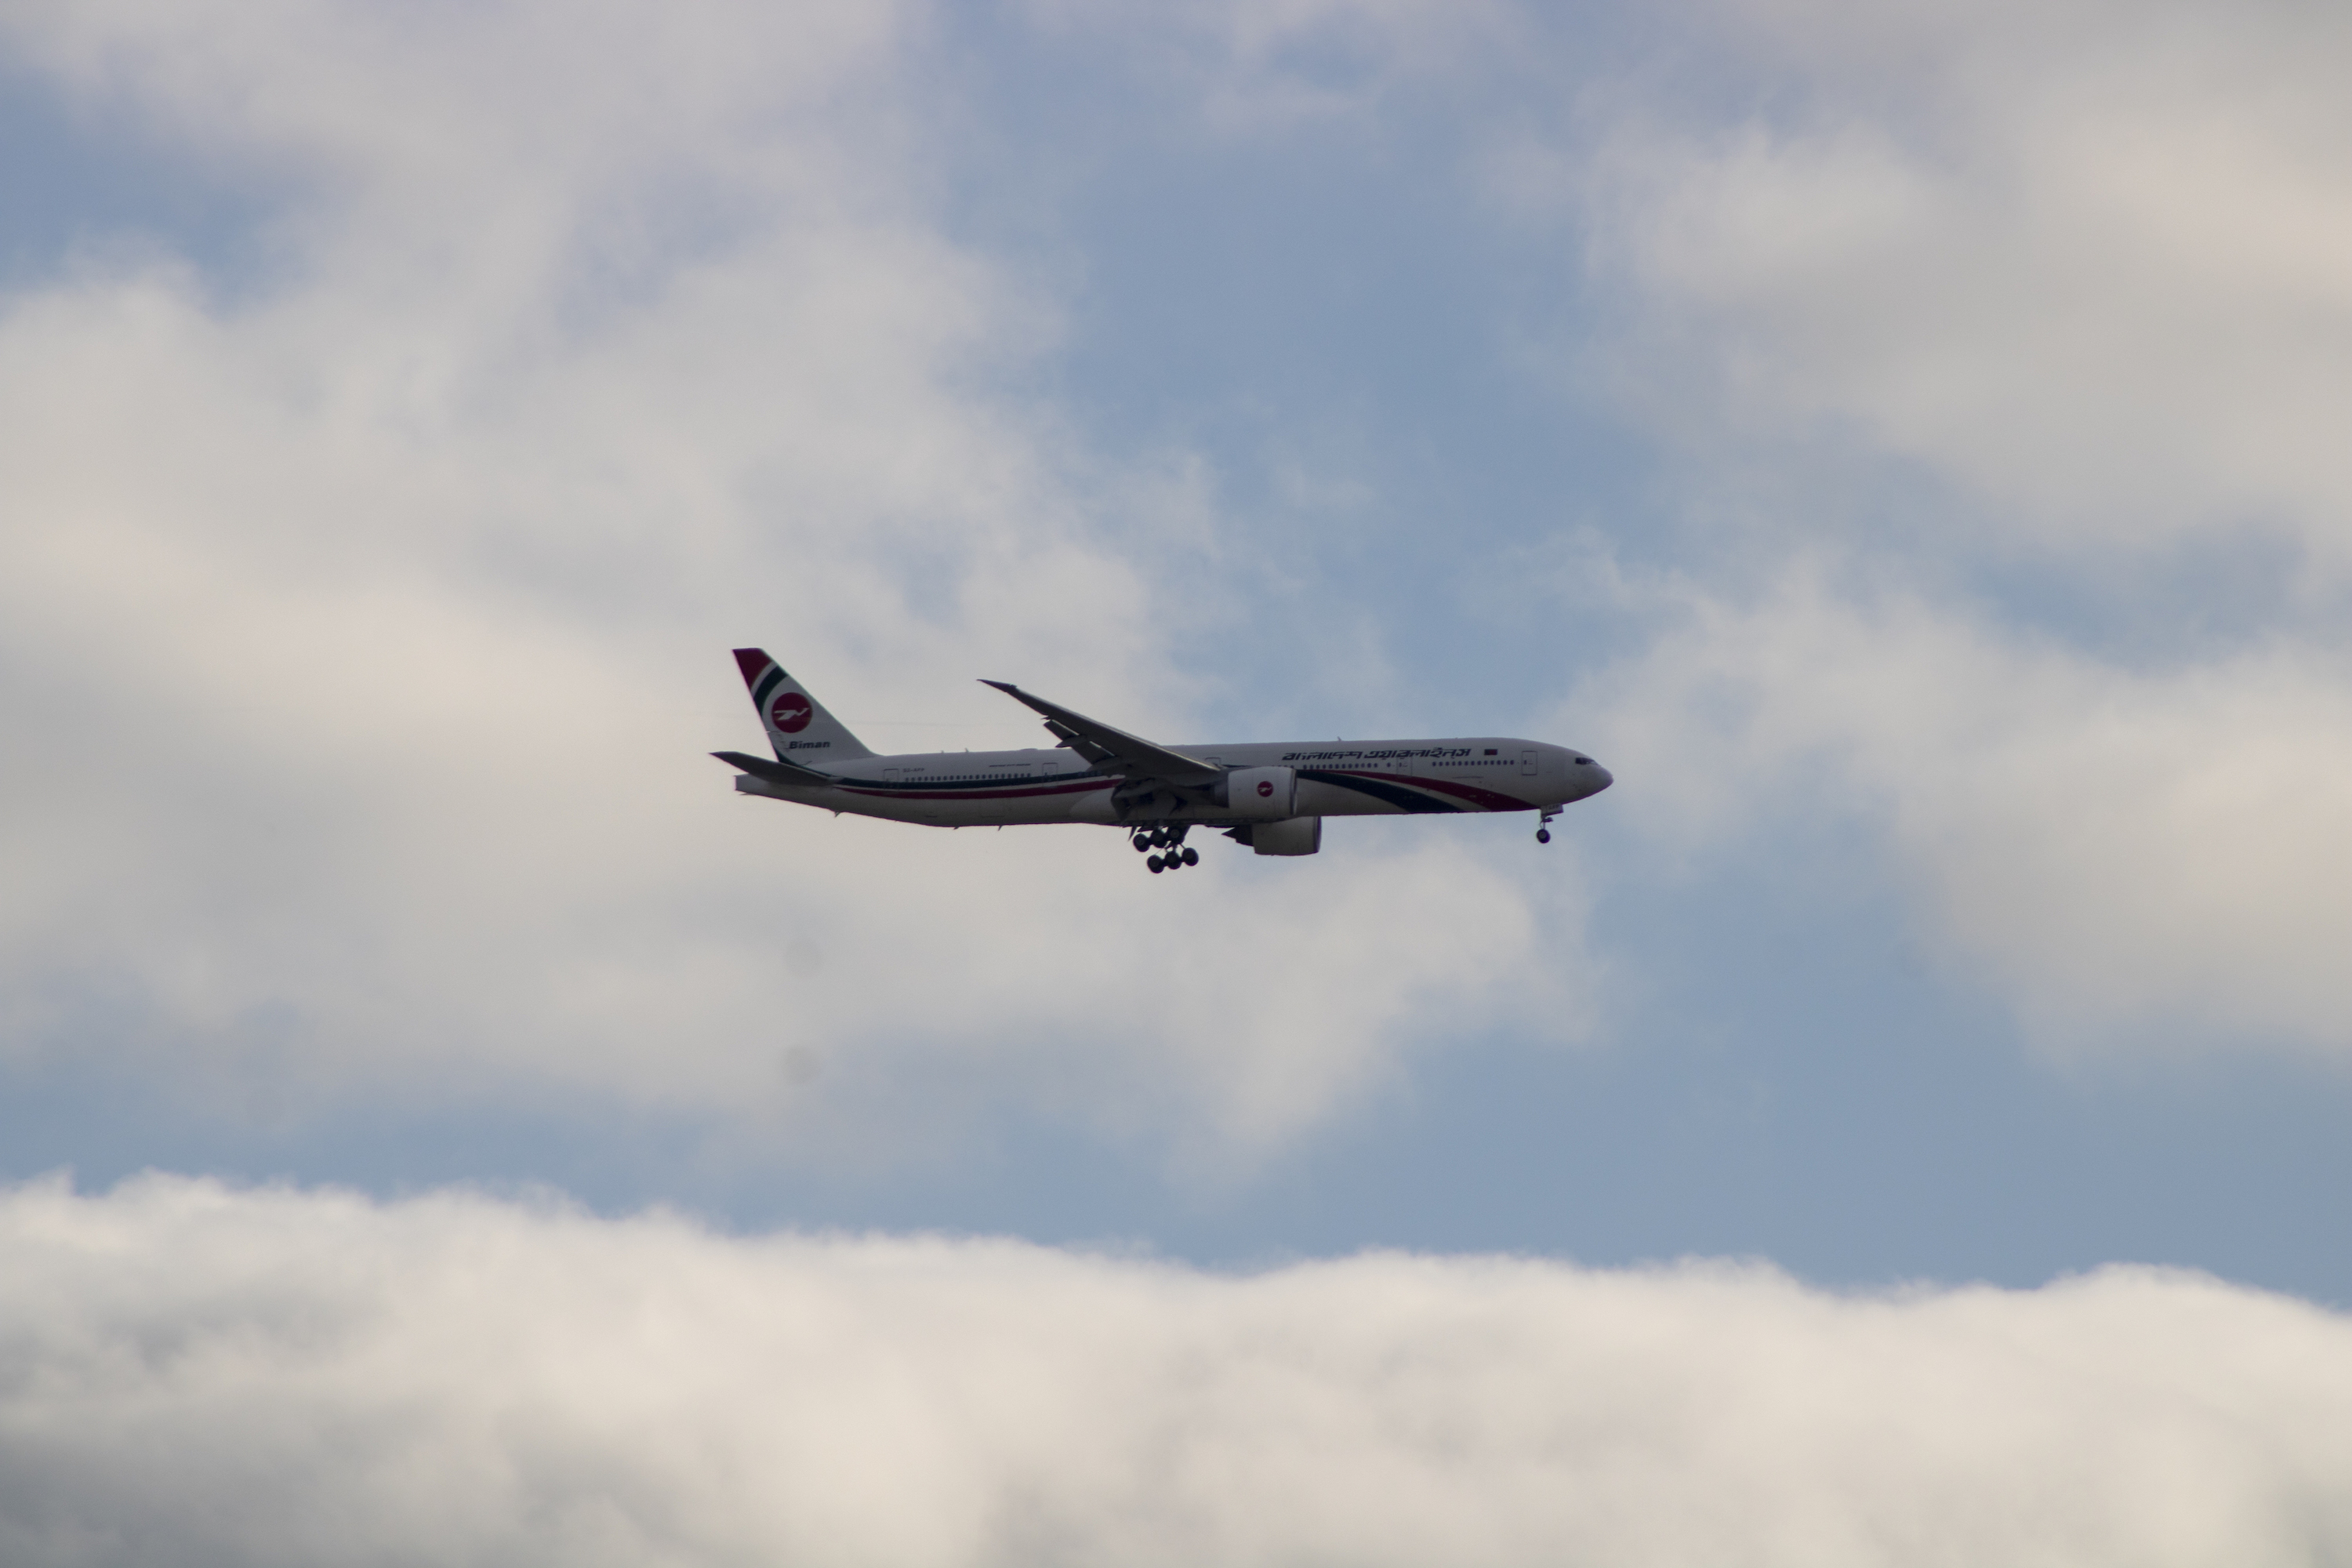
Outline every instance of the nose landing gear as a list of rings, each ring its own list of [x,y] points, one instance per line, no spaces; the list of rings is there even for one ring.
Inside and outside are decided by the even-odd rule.
[[[1549,844],[1551,840],[1549,826],[1549,821],[1560,813],[1561,806],[1551,806],[1541,811],[1538,826],[1535,836],[1538,844]]]

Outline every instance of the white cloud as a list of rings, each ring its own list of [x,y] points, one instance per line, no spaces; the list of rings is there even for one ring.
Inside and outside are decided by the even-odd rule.
[[[870,1562],[874,1563],[1726,1561],[1822,1568],[1893,1563],[2279,1563],[2330,1561],[2352,1548],[2352,1325],[2316,1308],[2189,1275],[2117,1268],[2024,1292],[1979,1288],[1853,1298],[1811,1291],[1764,1267],[1705,1264],[1614,1273],[1527,1260],[1369,1256],[1234,1278],[1002,1241],[782,1237],[730,1240],[660,1215],[617,1222],[446,1194],[396,1204],[151,1176],[100,1198],[36,1184],[0,1200],[0,1555],[25,1568],[97,1562],[208,1563]]]
[[[1335,123],[1366,126],[1403,91],[1434,83],[1470,89],[1525,29],[1523,16],[1504,0],[1226,0],[1174,9],[1147,5],[1028,0],[1025,12],[1045,33],[1114,40],[1120,66],[1149,62],[1143,77],[1153,88],[1178,85],[1208,128],[1224,134],[1256,136]]]
[[[191,261],[93,265],[11,299],[0,321],[0,421],[10,452],[0,546],[0,674],[13,721],[0,830],[0,979],[8,1050],[124,1051],[263,1110],[351,1093],[593,1093],[761,1120],[886,1058],[999,1064],[956,1080],[1064,1097],[1071,1111],[1273,1141],[1378,1077],[1412,1019],[1532,1010],[1573,920],[1461,846],[1362,843],[1317,863],[1225,866],[1153,884],[1108,833],[971,835],[870,827],[735,800],[706,751],[754,737],[725,648],[764,641],[851,719],[961,721],[975,743],[1029,744],[1040,731],[968,678],[1004,674],[1145,731],[1173,731],[1198,661],[1067,475],[1089,468],[1045,410],[990,390],[1052,339],[1051,309],[940,231],[927,207],[938,162],[907,39],[921,26],[889,8],[504,5],[449,10],[287,0],[281,5],[20,6],[10,37],[100,112],[161,127],[186,156],[280,183],[275,272],[226,288]],[[928,746],[949,731],[877,731]]]
[[[1575,201],[1602,294],[1628,305],[1606,363],[1675,456],[1675,484],[1709,552],[1681,559],[1678,588],[1631,596],[1659,617],[1656,642],[1581,694],[1611,715],[1586,733],[1627,782],[1611,799],[1671,845],[1778,830],[1804,810],[1880,826],[1931,947],[2012,1002],[2046,1042],[2268,1047],[2352,1057],[2347,878],[2352,875],[2352,656],[2326,614],[2352,551],[2352,454],[2333,426],[2352,391],[2352,110],[2336,78],[2350,32],[2340,10],[2291,4],[1855,5],[1843,0],[1729,0],[1669,24],[1630,81],[1585,85],[1576,131],[1496,159],[1497,186],[1513,202]],[[2065,606],[2088,602],[2133,612],[2131,647]]]
[[[1899,595],[1855,601],[1801,574],[1769,595],[1738,604],[1685,588],[1653,601],[1680,624],[1583,693],[1578,709],[1620,771],[1646,783],[1621,804],[1664,844],[1785,823],[1791,812],[1853,813],[1882,826],[1921,902],[1936,944],[2010,996],[2053,1042],[2123,1037],[2146,1045],[2257,1042],[2352,1057],[2352,982],[2341,957],[2352,945],[2352,809],[2340,783],[2352,773],[2352,660],[2287,642],[2168,671],[2129,670]]]
[[[1685,372],[1660,418],[1690,429],[1689,385],[1713,384],[1738,422],[1774,436],[1824,427],[1926,465],[1991,501],[1981,519],[2005,540],[2104,546],[2168,543],[2196,529],[2252,525],[2280,530],[2339,564],[2352,545],[2352,467],[2333,416],[2352,396],[2352,121],[2336,68],[2352,37],[2339,10],[2305,5],[1936,5],[1890,8],[1825,0],[1759,0],[1721,9],[1712,93],[1679,110],[1654,91],[1615,96],[1591,183],[1603,273],[1628,285],[1649,320],[1627,362]],[[1725,100],[1763,106],[1727,125]]]

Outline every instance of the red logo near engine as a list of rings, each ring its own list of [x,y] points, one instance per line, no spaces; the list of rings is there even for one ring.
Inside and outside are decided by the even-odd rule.
[[[1256,793],[1262,797],[1270,797],[1274,792],[1274,786],[1270,781],[1261,781],[1256,787]]]
[[[778,696],[772,706],[771,714],[775,729],[787,733],[797,732],[806,727],[812,718],[813,703],[806,694],[795,691],[787,691]]]

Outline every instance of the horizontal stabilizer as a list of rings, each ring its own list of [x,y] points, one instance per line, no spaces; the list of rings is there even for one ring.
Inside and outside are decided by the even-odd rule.
[[[710,754],[742,772],[776,784],[793,787],[829,787],[837,782],[833,775],[789,763],[765,759],[737,752],[720,752]]]

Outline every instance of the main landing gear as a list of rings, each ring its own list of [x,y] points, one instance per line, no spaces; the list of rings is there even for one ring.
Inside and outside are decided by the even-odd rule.
[[[1549,844],[1551,840],[1549,826],[1549,821],[1560,813],[1561,807],[1552,806],[1542,811],[1535,837],[1539,844]]]
[[[1180,826],[1172,828],[1160,827],[1135,830],[1130,837],[1133,849],[1148,855],[1147,867],[1153,874],[1199,864],[1198,850],[1182,845],[1187,827]]]

